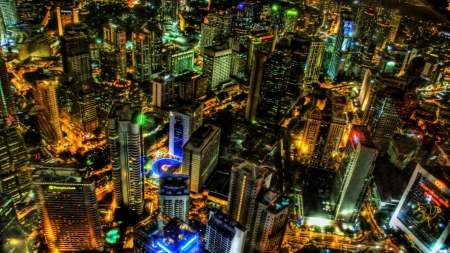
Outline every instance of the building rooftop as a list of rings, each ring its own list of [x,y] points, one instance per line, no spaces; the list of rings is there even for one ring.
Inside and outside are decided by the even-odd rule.
[[[361,125],[353,125],[352,131],[351,132],[349,136],[349,140],[355,148],[360,141],[361,145],[367,148],[375,148],[375,146],[366,127]]]
[[[201,126],[194,132],[189,140],[184,147],[186,149],[195,151],[199,151],[199,152],[205,148],[206,144],[208,144],[211,139],[219,132],[220,132],[220,128],[216,126],[207,124]]]
[[[242,170],[255,179],[257,179],[261,177],[264,177],[269,171],[269,170],[263,167],[258,166],[247,162],[242,162],[244,163],[237,164],[233,166],[233,170]]]
[[[282,211],[286,208],[287,208],[293,204],[293,200],[290,198],[286,196],[284,196],[280,194],[269,190],[262,194],[258,199],[259,202],[267,206],[267,210],[275,214]]]
[[[32,173],[33,183],[38,184],[47,184],[70,185],[90,185],[95,183],[93,179],[84,177],[86,172],[80,172],[78,167],[60,167],[56,169],[52,167],[42,167],[38,168]]]
[[[242,231],[246,231],[246,228],[242,225],[227,215],[223,213],[220,211],[213,212],[211,211],[210,219],[208,223],[208,226],[212,227],[217,231],[223,235],[225,237],[232,239],[236,233],[235,229],[237,229]]]
[[[419,144],[417,140],[413,138],[406,135],[395,134],[392,139],[393,142],[395,146],[401,154],[408,154],[418,148]]]
[[[152,245],[156,251],[177,252],[194,252],[194,250],[198,248],[199,243],[199,239],[196,231],[191,228],[188,224],[177,218],[173,218],[166,225],[151,235]]]
[[[167,175],[160,177],[159,182],[160,180],[160,188],[159,193],[163,195],[189,195],[190,192],[187,188],[188,181],[189,177],[186,175],[178,174],[174,174],[172,175]]]
[[[115,102],[109,113],[108,118],[112,119],[113,118],[118,118],[120,122],[121,121],[129,121],[134,124],[142,124],[145,119],[144,115],[140,112],[142,112],[142,108],[139,106],[132,105],[131,103],[125,103]]]

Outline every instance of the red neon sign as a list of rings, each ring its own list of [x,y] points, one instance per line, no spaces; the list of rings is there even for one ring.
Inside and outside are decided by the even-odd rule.
[[[439,206],[443,205],[447,208],[449,208],[450,204],[449,206],[448,200],[445,200],[440,197],[428,187],[425,184],[421,183],[420,186],[426,191],[425,194],[426,195],[431,197],[431,200]]]
[[[262,40],[266,40],[274,38],[274,35],[265,35],[267,36],[262,36],[261,38]]]
[[[140,40],[144,40],[145,38],[146,37],[142,34],[139,34],[139,38]]]

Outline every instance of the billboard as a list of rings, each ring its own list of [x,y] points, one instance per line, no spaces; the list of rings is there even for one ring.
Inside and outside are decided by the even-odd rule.
[[[419,165],[414,174],[403,196],[391,221],[391,226],[395,226],[399,228],[404,232],[413,237],[413,241],[423,252],[435,252],[440,249],[441,244],[448,235],[450,228],[449,224],[450,220],[450,196],[447,187],[440,181],[426,171]]]

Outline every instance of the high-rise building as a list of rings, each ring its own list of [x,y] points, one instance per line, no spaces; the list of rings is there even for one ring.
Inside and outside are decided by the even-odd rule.
[[[201,189],[205,184],[207,179],[212,175],[213,170],[218,163],[220,138],[220,128],[213,125],[206,124],[199,127],[192,135],[187,143],[183,146],[183,161],[184,163],[182,169],[184,174],[189,175],[190,181],[189,188],[191,192],[200,193]]]
[[[201,97],[206,95],[207,90],[208,86],[208,82],[207,84],[208,79],[204,76],[194,73],[191,72],[181,77],[181,79],[179,82],[179,91],[178,93],[181,99],[185,101],[189,101],[200,98]]]
[[[173,22],[171,23],[177,24],[179,19],[180,5],[180,0],[166,0],[162,2],[164,3],[163,4],[164,17],[165,19],[169,19]]]
[[[34,89],[34,96],[38,113],[38,123],[41,134],[45,139],[48,143],[57,144],[58,141],[62,139],[62,132],[60,122],[59,108],[57,100],[57,89],[58,81],[55,77],[50,79],[42,80],[37,81],[36,85],[36,89]]]
[[[448,238],[450,230],[450,224],[449,220],[450,214],[450,191],[449,186],[450,184],[448,167],[432,166],[425,166],[418,163],[390,221],[389,226],[400,230],[407,235],[414,244],[421,252],[432,253],[443,252],[449,248]]]
[[[239,223],[220,211],[211,211],[209,216],[209,220],[206,229],[206,233],[205,248],[212,253],[243,253],[244,251],[245,242],[247,233],[247,229]]]
[[[158,253],[163,252],[186,253],[190,253],[199,252],[200,240],[199,236],[195,230],[179,218],[172,218],[156,230],[153,228],[161,223],[159,221],[149,221],[145,224],[140,224],[134,227],[134,253]]]
[[[79,22],[77,9],[74,5],[74,7],[70,7],[62,8],[58,5],[56,8],[57,21],[58,29],[58,34],[59,36],[63,36],[65,31],[64,29],[67,24],[77,23]]]
[[[153,81],[152,79],[152,105],[161,108],[163,108],[169,105],[169,103],[173,101],[175,96],[174,91],[174,79],[169,72],[165,72],[167,73],[162,73],[157,76]]]
[[[87,178],[76,168],[71,167],[49,168],[42,167],[33,172],[33,187],[38,201],[38,210],[41,221],[48,246],[53,251],[102,251],[103,245],[101,226],[97,200],[95,192],[95,182],[92,178]]]
[[[356,26],[355,32],[355,36],[361,39],[367,39],[372,38],[372,36],[375,30],[377,23],[375,10],[371,7],[363,6],[359,8],[356,18],[355,22]]]
[[[64,73],[74,75],[77,80],[82,81],[91,81],[92,79],[91,67],[90,50],[90,44],[88,35],[82,30],[79,31],[69,30],[66,29],[64,34],[61,38],[61,52],[62,56],[63,66]]]
[[[179,51],[168,55],[168,58],[166,66],[166,71],[171,71],[171,72],[174,76],[178,76],[186,72],[193,70],[194,64],[194,50],[195,49],[191,48],[190,49]]]
[[[367,70],[364,77],[363,82],[359,96],[360,103],[363,114],[362,119],[360,123],[365,126],[369,123],[370,117],[376,101],[377,95],[381,85],[381,77],[370,70]]]
[[[24,231],[21,224],[19,223],[15,208],[14,203],[10,196],[2,193],[0,193],[0,219],[1,229],[0,248],[0,252],[11,252],[24,253],[29,252],[27,241],[27,235]]]
[[[15,205],[23,202],[30,192],[31,188],[31,180],[28,172],[26,167],[14,171],[4,172],[0,175],[0,192],[7,194],[11,197]]]
[[[199,45],[200,43],[200,54],[204,56],[204,48],[216,45],[219,42],[221,29],[220,28],[220,27],[213,23],[209,23],[209,19],[207,21],[208,23],[202,23],[201,26],[201,39]]]
[[[189,203],[190,193],[188,187],[188,181],[189,177],[185,175],[175,174],[170,174],[166,175],[164,174],[159,178],[160,184],[160,188],[158,198],[159,209],[165,214],[171,218],[179,218],[187,222],[189,217]]]
[[[246,110],[245,119],[248,121],[254,121],[256,117],[257,108],[259,100],[259,96],[261,88],[261,84],[263,80],[263,73],[265,63],[271,54],[267,51],[257,51],[253,56],[253,62],[251,72],[248,96]]]
[[[304,84],[310,84],[315,83],[317,82],[319,77],[325,50],[326,44],[327,43],[319,40],[320,39],[316,39],[312,41],[311,42],[309,49],[308,57],[305,68],[305,73],[304,78],[303,80]]]
[[[231,66],[230,75],[232,76],[243,77],[246,69],[247,63],[248,51],[243,44],[236,40],[233,44],[232,51],[232,55]]]
[[[15,125],[9,125],[0,121],[0,174],[1,174],[13,171],[17,171],[25,167],[28,163],[29,158],[26,146],[22,137],[19,131]],[[10,193],[9,196],[13,197]]]
[[[354,15],[349,12],[342,12],[340,16],[340,24],[338,32],[336,38],[334,46],[333,53],[328,70],[328,74],[333,78],[336,78],[338,75],[340,70],[342,70],[341,63],[342,54],[348,51],[350,47],[354,33]]]
[[[190,105],[187,105],[181,108],[176,111],[171,111],[169,117],[169,155],[182,159],[183,155],[183,146],[187,143],[193,132],[197,130],[203,123],[203,103],[194,102]]]
[[[262,79],[258,102],[258,117],[264,118],[276,122],[287,113],[291,106],[290,103],[284,102],[290,78],[292,59],[289,41],[287,38],[282,38],[277,44],[275,50],[270,57],[265,63],[264,66]]]
[[[243,163],[234,165],[231,172],[230,185],[227,210],[229,216],[249,229],[253,219],[254,206],[254,202],[256,199],[264,190],[269,188],[272,175],[267,168],[261,167],[245,162]]]
[[[230,76],[231,65],[232,49],[230,48],[226,49],[220,46],[212,46],[204,48],[204,60],[203,75],[207,77],[210,84],[212,90],[222,90],[222,83],[228,81]]]
[[[2,14],[4,26],[8,27],[9,26],[13,26],[17,24],[18,22],[18,18],[16,5],[16,1],[12,0],[1,0],[0,3],[0,10]]]
[[[391,16],[390,29],[387,38],[386,42],[394,43],[396,38],[397,34],[400,24],[402,16],[398,14],[394,14]]]
[[[254,214],[253,213],[254,220],[248,233],[247,238],[247,242],[245,246],[245,252],[260,252],[275,253],[279,252],[281,245],[289,219],[290,210],[293,205],[292,199],[271,191],[266,191],[258,197],[254,203],[250,203],[255,206],[252,207]]]
[[[335,213],[335,219],[347,222],[351,222],[355,221],[359,214],[362,204],[367,193],[367,189],[371,179],[376,157],[378,153],[375,146],[370,138],[369,133],[366,127],[353,124],[353,128],[346,146],[343,159],[334,180],[331,196],[331,204]]]
[[[11,87],[11,83],[7,69],[6,64],[6,62],[4,58],[0,57],[0,119],[4,119],[10,115],[14,117],[17,115],[17,110],[15,105],[15,101],[13,95],[13,91]]]
[[[278,40],[278,29],[274,27],[272,33],[266,30],[256,31],[251,32],[249,38],[252,38],[246,40],[248,51],[247,63],[246,70],[250,72],[252,68],[253,60],[253,54],[259,51],[266,51],[272,53],[275,49],[276,44]]]
[[[156,73],[162,69],[162,31],[157,28],[143,28],[141,31],[132,33],[132,44],[133,42],[132,58],[134,78],[140,81],[149,81],[152,79],[152,75]]]
[[[114,196],[117,206],[125,206],[134,211],[139,215],[143,212],[143,196],[144,192],[143,173],[143,150],[142,125],[145,120],[141,106],[134,106],[129,103],[125,103],[115,102],[110,111],[108,117],[109,144],[111,155],[112,173],[114,185]]]
[[[108,23],[103,26],[103,48],[101,51],[101,61],[102,77],[104,80],[113,81],[120,79],[126,79],[127,71],[126,48],[126,31],[118,25],[112,23]]]
[[[298,20],[297,22],[299,12],[297,10],[293,9],[289,9],[284,12],[284,16],[283,18],[284,22],[283,27],[283,32],[285,33],[290,32],[294,32],[297,30]]]

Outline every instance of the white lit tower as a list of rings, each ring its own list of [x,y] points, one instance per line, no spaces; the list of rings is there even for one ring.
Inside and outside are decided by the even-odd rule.
[[[134,106],[129,103],[125,103],[115,102],[110,111],[108,117],[109,141],[114,187],[114,197],[117,207],[125,206],[136,212],[139,216],[143,211],[143,191],[144,187],[143,178],[143,148],[142,129],[141,125],[144,123],[145,119],[140,106]]]

